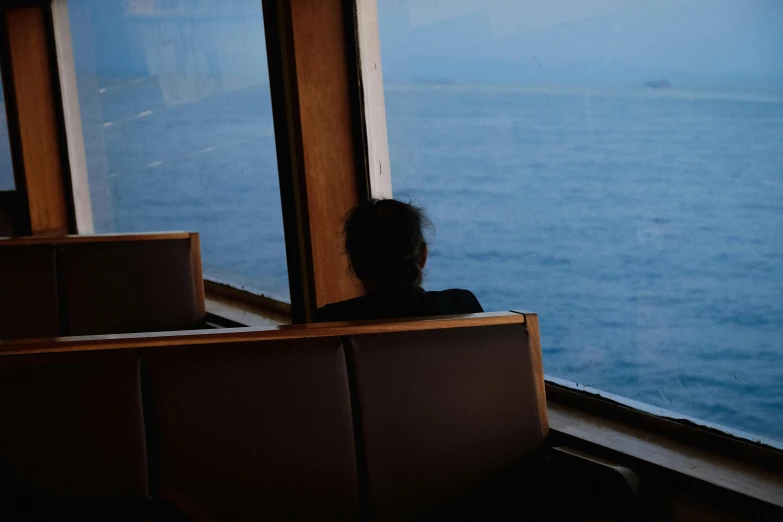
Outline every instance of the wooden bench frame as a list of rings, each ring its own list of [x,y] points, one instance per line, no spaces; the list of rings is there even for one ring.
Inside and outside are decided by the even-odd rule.
[[[0,341],[0,357],[24,356],[33,354],[78,353],[111,350],[130,350],[219,344],[285,340],[324,337],[332,338],[372,334],[379,334],[512,325],[522,325],[527,329],[535,379],[544,439],[549,435],[546,402],[537,315],[532,312],[503,312],[374,321],[339,322],[301,325],[287,325],[263,328],[240,328],[191,331],[30,339]],[[594,470],[595,475],[609,482],[619,482],[621,491],[633,498],[638,490],[638,480],[632,471],[609,460],[566,447],[548,449],[556,461],[571,467]],[[172,513],[179,512],[194,520],[213,520],[199,507],[197,499],[192,499],[182,492],[169,489],[155,492],[158,508]]]
[[[0,239],[0,248],[6,248],[38,246],[49,246],[54,247],[55,265],[57,265],[57,246],[93,244],[123,244],[137,242],[169,241],[182,240],[190,241],[190,249],[191,263],[193,274],[193,285],[195,296],[196,314],[206,319],[206,299],[201,256],[200,237],[198,233],[176,231],[168,232],[82,235],[72,235],[56,237],[27,237],[5,238]],[[58,301],[62,300],[60,284],[57,284]],[[13,340],[4,342],[18,342]],[[61,277],[58,273],[57,278]]]
[[[643,472],[641,476],[648,491],[650,479],[666,482],[672,478],[708,492],[723,491],[726,502],[743,505],[753,512],[770,510],[778,514],[783,507],[783,453],[710,432],[702,428],[659,417],[580,392],[545,382],[541,375],[541,386],[545,387],[551,447],[570,446],[577,450],[557,450],[558,457],[573,458],[580,452],[588,452],[594,461],[610,466],[609,473],[624,473],[627,468]],[[0,357],[18,354],[70,352],[211,344],[222,342],[236,342],[400,332],[486,325],[522,324],[529,330],[532,345],[540,347],[537,314],[528,312],[497,312],[492,313],[378,321],[345,322],[253,328],[240,328],[209,330],[0,341]]]
[[[247,327],[226,329],[195,330],[89,336],[62,337],[0,341],[0,356],[27,353],[50,353],[177,346],[270,340],[296,339],[328,336],[332,337],[376,333],[384,333],[466,327],[518,324],[524,325],[530,330],[532,323],[537,324],[537,315],[532,313],[493,312],[487,313],[390,320],[323,323],[312,323],[305,325],[285,325],[256,328]],[[540,347],[536,330],[535,336]]]

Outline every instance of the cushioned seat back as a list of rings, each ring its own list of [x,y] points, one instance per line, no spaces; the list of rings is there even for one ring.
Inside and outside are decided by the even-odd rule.
[[[344,354],[339,337],[313,339],[230,343],[219,345],[152,348],[142,352],[149,374],[150,406],[154,420],[151,431],[155,444],[154,488],[171,489],[192,499],[216,520],[351,520],[356,518],[358,501],[355,452],[350,398]]]
[[[35,355],[0,355],[0,483],[15,495],[32,496],[37,503],[58,505],[84,501],[108,501],[117,500],[146,502],[149,497],[145,436],[141,400],[139,355],[132,351],[113,351]]]
[[[59,322],[57,287],[54,249],[51,245],[11,246],[0,245],[0,339],[10,339],[30,337],[45,337],[58,336],[60,327]]]
[[[448,504],[485,482],[501,474],[525,457],[540,449],[547,430],[545,402],[538,390],[543,390],[543,374],[539,356],[531,351],[526,329],[521,325],[504,325],[383,334],[371,334],[351,337],[349,348],[355,374],[359,424],[366,461],[369,511],[371,520],[405,520]]]
[[[67,335],[95,335],[113,333],[182,330],[197,326],[204,317],[203,304],[199,303],[195,286],[190,240],[186,238],[161,240],[64,243],[57,245],[57,255]]]

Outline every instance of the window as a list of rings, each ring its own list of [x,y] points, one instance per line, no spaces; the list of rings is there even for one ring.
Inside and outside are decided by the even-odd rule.
[[[2,89],[2,85],[0,82],[0,102],[3,102],[0,106],[0,191],[6,191],[15,190],[15,186],[8,131],[6,110],[4,100],[4,93]]]
[[[602,0],[593,2],[378,0],[392,179],[395,197],[412,199],[426,208],[436,227],[425,285],[429,289],[464,287],[475,291],[486,310],[529,309],[539,313],[546,373],[552,378],[574,382],[757,436],[783,441],[783,191],[783,62],[781,58],[783,8],[775,2]]]
[[[288,301],[288,284],[261,1],[252,0],[68,0],[68,5],[95,232],[184,230],[200,232],[205,277]]]

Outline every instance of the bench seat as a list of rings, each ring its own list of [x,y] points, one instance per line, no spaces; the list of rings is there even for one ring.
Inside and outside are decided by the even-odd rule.
[[[41,505],[93,506],[101,513],[141,513],[155,520],[332,520],[493,519],[515,510],[531,520],[531,508],[543,503],[553,469],[545,452],[548,426],[535,314],[497,313],[444,318],[255,329],[240,329],[0,342],[0,411],[6,428],[0,431],[0,480],[12,491],[25,491]]]

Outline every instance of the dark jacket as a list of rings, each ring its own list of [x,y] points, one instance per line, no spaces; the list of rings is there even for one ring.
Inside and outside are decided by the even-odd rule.
[[[382,319],[475,313],[483,312],[481,305],[473,293],[467,290],[455,289],[440,291],[425,291],[419,287],[380,292],[324,306],[317,310],[314,318],[315,322],[347,321],[359,320]]]

